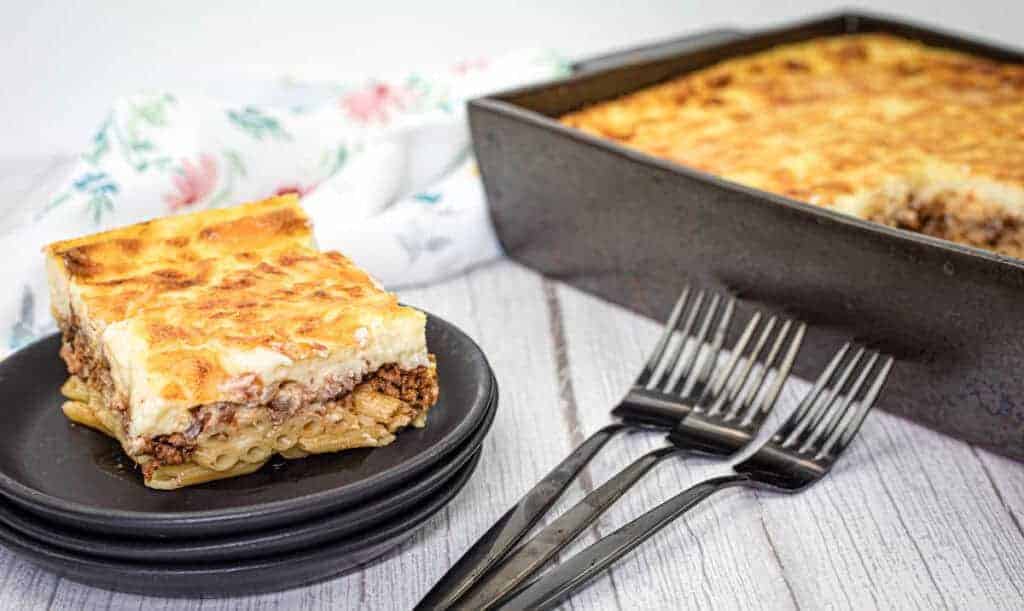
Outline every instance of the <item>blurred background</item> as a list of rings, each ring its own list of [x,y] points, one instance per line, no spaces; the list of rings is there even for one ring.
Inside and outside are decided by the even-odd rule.
[[[450,1],[429,2],[378,0],[370,2],[298,1],[283,2],[180,0],[170,3],[122,1],[39,3],[6,1],[0,7],[0,40],[4,41],[0,62],[5,85],[0,91],[0,126],[5,136],[0,142],[0,158],[9,160],[70,155],[81,149],[116,97],[141,90],[201,91],[235,101],[265,103],[269,84],[288,77],[306,80],[337,79],[343,75],[380,73],[494,55],[521,47],[550,48],[573,58],[719,26],[757,27],[852,6],[904,16],[1013,45],[1020,45],[1024,1],[965,2],[953,0],[915,0],[850,3],[799,1],[756,2],[653,0],[645,2],[544,1],[512,2]]]

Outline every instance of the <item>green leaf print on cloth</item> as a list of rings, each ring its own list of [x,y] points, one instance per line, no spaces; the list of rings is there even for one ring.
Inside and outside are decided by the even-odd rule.
[[[225,150],[223,154],[225,168],[223,185],[221,189],[211,200],[209,206],[212,208],[232,203],[231,199],[237,180],[244,179],[247,175],[246,168],[241,155],[237,151],[229,150]]]
[[[117,184],[112,180],[108,174],[101,172],[83,174],[73,182],[70,190],[57,195],[43,208],[35,216],[35,221],[39,220],[55,208],[59,207],[75,195],[85,195],[84,208],[94,225],[100,225],[105,214],[115,211],[113,200],[120,190]]]
[[[123,160],[138,172],[145,172],[150,169],[165,171],[170,168],[173,162],[172,158],[155,143],[152,131],[172,127],[169,116],[170,110],[178,101],[171,93],[137,95],[126,102],[126,110],[120,114],[124,121],[113,121],[112,126],[116,141]]]
[[[255,139],[262,140],[267,137],[277,140],[292,140],[292,136],[283,128],[280,121],[276,118],[255,107],[248,106],[238,110],[228,110],[227,115],[231,123],[244,131]]]
[[[220,99],[200,93],[142,93],[118,98],[83,148],[75,166],[50,198],[11,218],[9,240],[0,241],[1,257],[13,262],[8,284],[14,287],[0,309],[0,356],[51,329],[44,258],[35,254],[47,243],[163,216],[237,204],[286,193],[297,193],[316,230],[319,248],[341,250],[389,287],[417,285],[443,279],[500,254],[477,169],[466,157],[470,146],[465,116],[467,99],[563,75],[569,68],[563,58],[542,50],[524,49],[501,57],[470,59],[421,71],[399,67],[398,73],[270,82],[259,98]]]

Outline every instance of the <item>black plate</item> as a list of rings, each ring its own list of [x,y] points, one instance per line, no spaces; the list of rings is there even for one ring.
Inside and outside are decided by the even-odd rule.
[[[74,553],[88,554],[104,558],[151,563],[218,562],[233,559],[249,559],[279,554],[308,548],[362,532],[411,510],[450,482],[478,451],[492,424],[497,406],[497,387],[495,383],[489,410],[481,426],[464,445],[440,466],[389,494],[373,498],[365,504],[339,512],[322,516],[294,525],[252,533],[197,539],[174,539],[158,541],[96,535],[50,523],[9,503],[0,503],[0,523],[19,533]]]
[[[0,395],[5,399],[0,418],[0,492],[27,511],[68,526],[120,536],[183,538],[256,531],[286,524],[292,524],[344,508],[386,492],[426,471],[458,449],[483,422],[492,388],[492,376],[485,356],[470,338],[454,326],[434,316],[428,316],[427,343],[437,357],[441,394],[425,428],[403,430],[394,443],[382,448],[353,450],[290,461],[278,459],[254,474],[174,491],[150,491],[115,442],[89,429],[69,424],[59,408],[63,400],[58,391],[67,374],[57,354],[60,339],[55,335],[37,341],[0,362]]]
[[[364,565],[405,541],[454,498],[464,486],[478,465],[480,456],[479,450],[447,486],[412,511],[393,521],[374,528],[370,534],[319,546],[313,549],[279,555],[257,560],[237,560],[224,563],[173,565],[119,562],[68,552],[23,535],[0,525],[0,543],[31,562],[70,580],[106,589],[158,596],[223,596],[248,595],[292,588],[347,573]]]

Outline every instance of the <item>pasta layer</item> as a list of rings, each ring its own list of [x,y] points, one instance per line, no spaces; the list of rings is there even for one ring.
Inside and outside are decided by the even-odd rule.
[[[148,487],[170,489],[252,472],[276,454],[291,458],[355,448],[384,446],[394,441],[396,432],[407,426],[424,427],[427,414],[437,397],[436,369],[431,365],[412,372],[402,372],[393,367],[383,368],[349,392],[333,400],[304,404],[285,414],[269,406],[212,405],[196,409],[196,433],[175,440],[151,439],[141,443],[126,436],[121,415],[103,400],[102,394],[77,377],[71,377],[61,391],[69,400],[63,406],[64,413],[71,420],[117,439],[128,454],[142,466]]]

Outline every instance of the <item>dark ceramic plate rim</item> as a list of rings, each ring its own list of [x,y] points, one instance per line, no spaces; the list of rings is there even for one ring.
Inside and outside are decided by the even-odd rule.
[[[184,536],[211,533],[213,528],[246,521],[257,515],[267,527],[292,521],[287,517],[309,518],[342,508],[371,497],[374,493],[390,490],[441,461],[464,442],[478,426],[486,410],[486,398],[480,405],[471,407],[464,418],[442,439],[433,445],[443,449],[436,453],[425,452],[382,471],[374,476],[346,486],[346,494],[339,498],[336,489],[323,490],[302,496],[217,510],[204,510],[188,512],[147,512],[101,508],[53,497],[28,486],[0,471],[0,495],[29,512],[66,525],[92,528],[113,534],[135,531],[159,538],[180,538]],[[486,381],[490,385],[494,378],[489,362],[477,343],[458,327],[422,309],[428,315],[428,324],[437,324],[458,336],[478,353],[488,373]],[[26,345],[6,357],[5,361],[44,342],[51,341],[58,334],[50,334]],[[245,528],[233,528],[230,532],[245,532]],[[273,520],[271,516],[282,516],[281,520]],[[489,388],[486,397],[493,393]]]
[[[370,536],[347,538],[321,547],[252,560],[192,565],[188,568],[106,560],[72,553],[11,531],[6,526],[0,525],[0,544],[30,562],[72,581],[108,590],[175,597],[216,596],[220,597],[281,591],[325,580],[367,565],[386,551],[404,542],[455,499],[468,483],[479,465],[482,452],[481,448],[453,479],[452,486],[431,497],[418,509],[378,528]],[[334,561],[373,548],[377,548],[373,556],[355,566],[346,565],[333,572]],[[277,571],[284,574],[284,578],[272,579],[259,574],[268,571]],[[90,579],[90,575],[110,575],[101,579]],[[139,587],[133,587],[132,583],[144,583]],[[300,570],[303,577],[294,576]],[[210,582],[218,584],[211,588]]]
[[[418,502],[430,497],[455,478],[480,449],[493,423],[497,409],[497,385],[494,381],[490,408],[478,430],[439,468],[431,471],[420,481],[401,486],[398,491],[372,498],[370,502],[355,509],[313,518],[297,524],[259,531],[206,538],[200,540],[176,539],[157,541],[137,538],[96,535],[49,523],[11,503],[0,501],[0,525],[28,537],[69,552],[122,561],[142,561],[150,563],[217,562],[243,557],[252,558],[283,554],[316,544],[330,543],[395,518],[403,511],[412,510]]]

